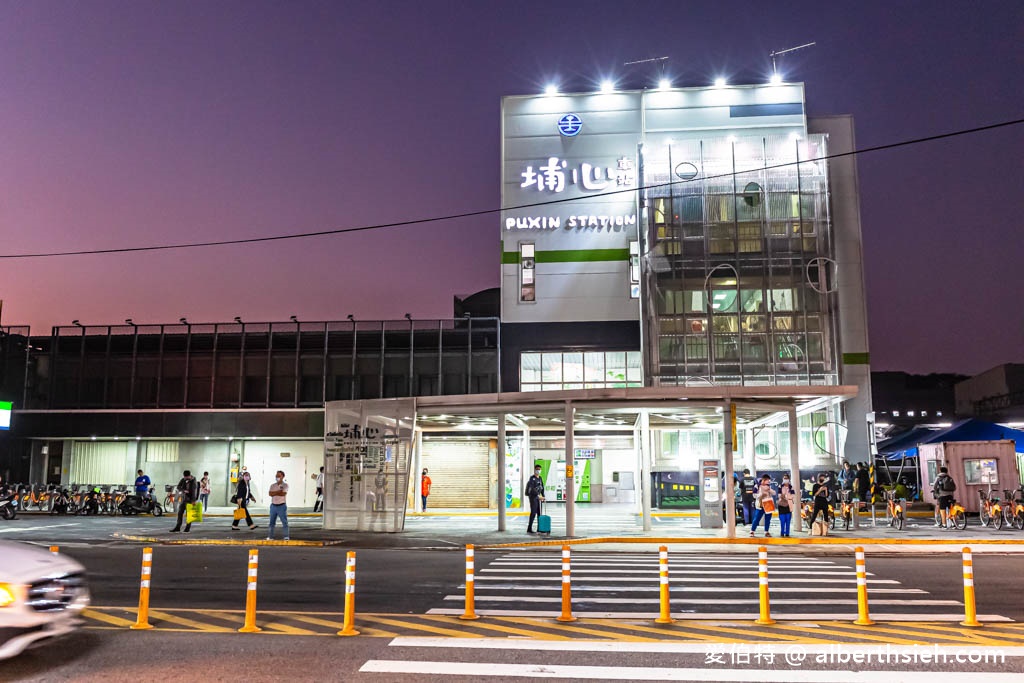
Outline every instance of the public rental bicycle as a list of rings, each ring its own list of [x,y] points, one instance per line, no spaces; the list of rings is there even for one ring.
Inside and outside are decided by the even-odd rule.
[[[1006,524],[1018,530],[1024,529],[1024,483],[1016,490],[1004,490],[1004,497],[1003,514]]]
[[[886,506],[889,527],[894,527],[898,530],[902,530],[905,523],[905,512],[902,505],[896,498],[896,494],[894,489],[884,491],[887,508]]]
[[[850,502],[851,491],[847,490],[842,490],[839,492],[840,498],[840,513],[842,520],[844,530],[849,530],[852,524],[853,508],[851,501]],[[835,520],[835,515],[833,515],[833,520]]]
[[[999,498],[991,496],[991,489],[987,494],[984,490],[979,490],[980,504],[980,510],[979,514],[982,525],[987,527],[992,526],[997,530],[1001,529],[1004,521],[1003,517],[1002,506]]]
[[[966,512],[964,506],[958,502],[954,500],[948,511],[948,519],[958,531],[965,529],[967,525],[966,516]]]

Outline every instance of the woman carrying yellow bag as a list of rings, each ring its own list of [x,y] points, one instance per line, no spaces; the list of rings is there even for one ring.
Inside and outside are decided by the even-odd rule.
[[[247,507],[249,501],[256,501],[252,495],[250,483],[250,474],[246,471],[239,480],[235,495],[231,497],[231,502],[236,504],[237,506],[233,513],[234,520],[232,524],[231,529],[235,531],[239,530],[239,523],[244,517],[250,530],[256,529],[257,525],[254,524]]]
[[[751,537],[755,536],[756,529],[762,517],[765,519],[764,523],[765,537],[771,537],[769,529],[771,519],[776,510],[776,505],[774,496],[771,486],[771,477],[767,474],[762,476],[759,488],[755,494],[755,503],[756,509],[751,528],[750,535]]]

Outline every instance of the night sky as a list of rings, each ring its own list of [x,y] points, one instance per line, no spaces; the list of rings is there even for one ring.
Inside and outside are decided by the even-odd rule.
[[[810,114],[854,114],[860,148],[1024,117],[1024,1],[959,2],[485,2],[15,2],[3,0],[0,14],[0,254],[238,238],[394,221],[498,207],[500,96],[538,92],[551,80],[567,91],[592,90],[602,77],[615,77],[622,88],[654,85],[656,70],[621,66],[626,61],[669,55],[667,73],[677,85],[705,85],[721,74],[734,83],[764,82],[770,69],[769,52],[817,40],[816,46],[779,60],[786,80],[805,82]],[[78,318],[84,323],[203,321],[321,319],[451,316],[451,296],[498,285],[499,220],[494,216],[349,235],[256,245],[140,254],[0,261],[3,324],[31,324],[36,334]],[[862,156],[859,163],[873,370],[977,372],[1004,361],[1024,362],[1024,219],[1024,125],[948,141]]]

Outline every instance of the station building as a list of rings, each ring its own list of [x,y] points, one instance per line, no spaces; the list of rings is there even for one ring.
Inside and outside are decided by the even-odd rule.
[[[640,509],[695,507],[702,464],[711,459],[758,471],[834,469],[840,460],[869,461],[872,448],[870,375],[853,121],[849,116],[809,117],[801,83],[505,97],[501,113],[502,210],[493,227],[500,241],[500,317],[468,315],[450,320],[85,327],[63,327],[27,343],[25,382],[7,448],[29,462],[31,478],[82,481],[175,464],[218,473],[225,486],[241,466],[264,474],[301,460],[305,480],[324,463],[325,409],[335,405],[355,415],[360,401],[408,397],[414,446],[390,490],[397,504],[418,506],[413,471],[431,469],[433,507],[521,507],[524,480],[535,462],[542,464],[553,499],[592,504],[621,502]]]

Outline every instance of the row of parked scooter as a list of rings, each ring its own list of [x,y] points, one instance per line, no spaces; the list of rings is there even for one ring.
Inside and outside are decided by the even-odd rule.
[[[0,494],[0,517],[13,520],[19,512],[37,511],[57,515],[121,515],[151,514],[161,517],[165,508],[152,496],[152,489],[145,495],[137,495],[132,485],[94,485],[72,484],[68,487],[49,485],[13,484],[5,492]]]

